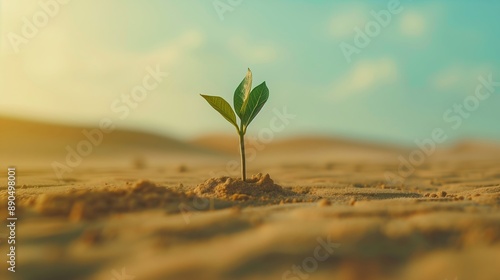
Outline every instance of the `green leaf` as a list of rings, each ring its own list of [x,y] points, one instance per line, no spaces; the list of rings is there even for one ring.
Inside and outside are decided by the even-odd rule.
[[[236,116],[233,110],[227,101],[220,97],[216,96],[201,95],[214,109],[218,111],[221,115],[238,129],[238,126],[236,120]]]
[[[254,88],[251,92],[247,101],[242,120],[242,127],[244,127],[246,132],[246,128],[252,121],[260,111],[268,99],[269,95],[269,90],[267,87],[265,81],[263,83]]]
[[[248,69],[246,76],[242,81],[237,88],[234,93],[234,107],[237,115],[242,119],[243,115],[243,112],[245,108],[245,103],[248,98],[251,91],[252,83],[252,73],[250,69]]]

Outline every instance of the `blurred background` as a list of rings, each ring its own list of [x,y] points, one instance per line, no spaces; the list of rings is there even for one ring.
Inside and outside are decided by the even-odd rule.
[[[232,93],[250,67],[254,74],[254,86],[265,80],[271,90],[269,102],[250,128],[249,134],[256,133],[260,127],[267,127],[278,109],[297,116],[277,137],[289,137],[299,135],[320,135],[411,146],[416,139],[429,138],[434,128],[443,128],[450,143],[465,138],[500,140],[499,119],[500,89],[484,100],[475,101],[467,96],[474,95],[482,77],[500,81],[500,38],[498,34],[500,2],[484,1],[239,1],[87,0],[83,1],[29,0],[3,1],[1,5],[0,115],[4,118],[17,118],[69,125],[96,127],[103,118],[111,119],[117,128],[145,131],[181,139],[192,139],[206,134],[233,133],[233,128],[206,104],[199,94],[220,95],[232,103]],[[465,114],[458,113],[456,105],[465,107]]]

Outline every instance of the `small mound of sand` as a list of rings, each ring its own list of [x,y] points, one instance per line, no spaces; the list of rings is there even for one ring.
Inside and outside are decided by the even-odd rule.
[[[149,181],[143,180],[128,187],[107,187],[96,190],[72,190],[65,194],[44,194],[38,197],[35,202],[35,210],[44,215],[57,216],[66,216],[73,220],[90,219],[113,213],[129,212],[138,210],[174,206],[179,202],[187,199],[185,194],[175,192],[164,187],[159,186]]]
[[[194,193],[201,196],[214,196],[225,199],[238,200],[247,200],[253,198],[265,198],[272,199],[294,194],[292,191],[286,190],[274,183],[274,181],[270,178],[269,174],[263,175],[260,173],[253,176],[245,181],[228,177],[211,178],[196,187]]]

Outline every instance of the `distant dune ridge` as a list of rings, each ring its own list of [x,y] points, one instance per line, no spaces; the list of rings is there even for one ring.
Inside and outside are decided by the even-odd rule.
[[[134,152],[161,152],[170,153],[174,152],[183,153],[206,153],[207,151],[175,139],[150,133],[117,129],[109,133],[101,132],[102,136],[102,140],[98,141],[99,137],[96,128],[88,127],[81,127],[64,125],[22,120],[2,117],[0,120],[0,126],[3,132],[0,141],[0,153],[4,155],[20,157],[33,157],[45,155],[57,155],[66,153],[65,147],[68,145],[75,147],[80,141],[91,140],[85,135],[91,135],[98,145],[93,144],[94,148],[93,153],[101,155],[107,155],[119,153]]]
[[[190,141],[184,141],[161,135],[145,132],[117,129],[110,133],[102,133],[102,141],[97,130],[91,127],[82,127],[23,120],[6,117],[0,117],[0,126],[3,132],[0,138],[0,153],[4,159],[33,159],[48,156],[54,158],[63,157],[68,153],[68,149],[76,149],[79,142],[94,140],[99,145],[93,145],[92,156],[130,156],[142,154],[159,156],[173,154],[213,156],[236,156],[239,152],[237,137],[227,134],[212,134],[201,136]],[[351,156],[357,153],[374,153],[388,155],[394,157],[399,154],[407,153],[407,149],[401,147],[368,143],[358,141],[320,136],[301,136],[285,139],[277,139],[265,144],[257,136],[250,133],[247,137],[247,152],[258,152],[259,156],[276,155],[290,156],[294,154],[301,156],[318,152],[328,157],[337,155],[341,157],[346,155]],[[466,152],[471,153],[500,153],[500,146],[495,143],[484,141],[474,141],[470,140],[460,142],[455,145],[438,149],[440,153]]]
[[[306,150],[342,149],[357,149],[393,151],[403,151],[404,149],[400,147],[389,147],[388,145],[376,144],[345,139],[322,136],[298,136],[291,138],[279,139],[266,143],[257,137],[252,137],[251,135],[247,138],[248,144],[246,145],[268,150],[266,151],[283,153],[295,151],[298,152]],[[235,136],[223,134],[211,134],[198,137],[191,141],[195,145],[231,154],[239,154],[237,142],[239,140]]]

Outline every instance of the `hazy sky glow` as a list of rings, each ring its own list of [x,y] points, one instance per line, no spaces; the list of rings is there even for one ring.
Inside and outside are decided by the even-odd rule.
[[[205,103],[199,94],[221,95],[232,102],[232,93],[250,66],[254,74],[254,85],[266,80],[271,92],[269,102],[250,128],[249,133],[256,133],[259,127],[266,127],[273,116],[273,109],[287,106],[288,112],[298,115],[281,135],[316,133],[409,144],[415,140],[430,136],[434,127],[443,127],[452,140],[464,137],[500,139],[498,120],[500,116],[500,87],[466,116],[462,116],[458,126],[457,112],[446,113],[475,93],[480,75],[500,82],[500,38],[498,34],[500,1],[400,1],[399,9],[369,42],[347,60],[339,46],[343,42],[355,46],[356,28],[363,30],[375,19],[372,11],[386,10],[391,1],[299,1],[243,1],[221,15],[213,5],[231,1],[97,0],[73,0],[66,4],[44,7],[38,3],[58,3],[53,0],[0,0],[1,53],[0,86],[0,114],[51,121],[96,125],[102,117],[114,118],[119,127],[141,129],[179,137],[191,137],[210,132],[233,133],[233,129]],[[170,74],[122,119],[112,105],[140,85],[148,74],[148,68],[158,68]],[[49,20],[45,25],[37,27],[32,38],[26,38],[26,21],[42,20],[44,12]],[[14,33],[27,41],[12,45]]]

